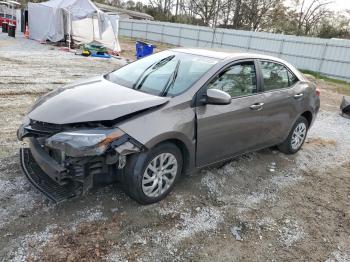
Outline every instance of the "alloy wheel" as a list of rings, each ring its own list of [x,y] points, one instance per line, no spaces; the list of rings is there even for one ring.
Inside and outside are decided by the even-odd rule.
[[[178,163],[176,158],[173,154],[169,153],[161,153],[153,158],[149,163],[144,172],[142,180],[142,188],[143,192],[146,196],[154,198],[159,196],[166,192],[169,188],[174,182],[178,169]]]
[[[291,146],[293,150],[298,150],[303,143],[305,139],[306,135],[307,128],[305,123],[299,123],[294,130],[293,135],[292,133]]]

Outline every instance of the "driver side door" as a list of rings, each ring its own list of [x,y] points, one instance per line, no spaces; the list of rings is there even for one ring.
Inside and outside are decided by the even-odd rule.
[[[207,89],[218,89],[226,92],[231,95],[232,99],[230,104],[226,105],[200,104],[196,107],[197,123],[197,138],[196,165],[200,167],[226,159],[230,158],[236,155],[258,148],[260,144],[261,113],[263,96],[259,93],[260,89],[255,62],[252,60],[236,62],[224,68],[205,86],[200,91],[198,95],[200,100],[203,93],[205,97]]]

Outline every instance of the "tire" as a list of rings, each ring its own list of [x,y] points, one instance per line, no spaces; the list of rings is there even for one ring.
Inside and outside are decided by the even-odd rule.
[[[180,149],[174,144],[169,142],[165,142],[147,151],[133,155],[128,159],[124,176],[124,187],[127,194],[133,199],[142,204],[151,204],[159,201],[165,198],[172,190],[181,174],[183,161],[182,155]],[[161,161],[163,161],[163,165],[168,167],[163,171],[159,171]],[[158,173],[153,172],[157,170]]]
[[[298,152],[301,148],[305,141],[307,134],[309,125],[307,120],[304,116],[300,116],[297,120],[293,126],[293,127],[285,141],[279,145],[278,144],[278,149],[282,152],[286,154],[294,154]],[[302,133],[297,131],[302,131],[304,127],[305,131],[303,136],[301,136]],[[297,132],[299,135],[294,134]]]

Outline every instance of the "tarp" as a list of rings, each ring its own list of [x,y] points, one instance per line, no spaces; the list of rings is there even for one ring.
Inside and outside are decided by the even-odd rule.
[[[10,16],[11,14],[11,8],[8,7],[8,3],[4,1],[0,1],[0,13],[5,16],[6,14],[6,18]]]
[[[63,40],[65,36],[70,34],[74,37],[84,39],[86,35],[79,35],[79,31],[91,29],[91,36],[97,35],[96,41],[104,42],[105,45],[115,51],[120,51],[119,44],[114,31],[111,32],[108,28],[113,28],[109,16],[100,10],[89,0],[51,0],[51,1],[40,3],[28,3],[28,14],[29,38],[41,41],[49,40],[55,42]],[[81,29],[80,26],[85,23],[78,23],[82,20],[93,19],[94,16],[98,24],[93,28],[89,28]]]
[[[120,47],[117,38],[118,32],[118,28],[116,25],[118,22],[119,17],[115,15],[109,15],[110,22],[104,32],[100,33],[98,25],[98,18],[94,17],[77,20],[72,22],[72,33],[74,41],[77,41],[83,43],[89,43],[95,41],[99,42],[111,50],[120,51]]]

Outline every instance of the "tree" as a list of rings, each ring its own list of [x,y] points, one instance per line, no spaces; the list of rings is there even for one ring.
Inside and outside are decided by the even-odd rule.
[[[216,12],[218,12],[217,5],[219,0],[191,0],[192,4],[193,4],[192,9],[193,7],[192,11],[194,15],[198,15],[202,20],[205,25],[209,25],[213,22]]]
[[[132,10],[134,10],[135,6],[135,2],[132,0],[128,0],[126,3],[126,8]]]
[[[329,9],[330,0],[149,0],[148,5],[141,2],[133,2],[136,0],[93,0],[101,2],[108,1],[112,5],[150,14],[157,20],[217,27],[269,32],[300,35],[317,36],[327,38],[337,37],[340,38],[350,38],[350,10],[346,11],[341,14],[332,12]]]
[[[324,17],[328,15],[329,15],[330,11],[326,8],[332,1],[320,0],[311,0],[311,3],[307,4],[307,0],[295,0],[296,11],[298,16],[296,34],[299,35],[305,35],[309,34],[313,27],[318,24],[319,21]]]
[[[327,17],[322,19],[317,29],[317,36],[323,38],[339,38],[350,39],[350,19],[346,16],[345,15],[340,13],[337,13],[332,16],[332,18]]]
[[[136,1],[135,8],[134,7],[135,11],[142,12],[146,11],[144,9],[143,3],[138,1],[137,3]]]
[[[150,5],[154,8],[159,12],[158,16],[161,20],[168,19],[170,20],[171,14],[171,10],[174,4],[174,0],[149,0]]]
[[[246,0],[242,2],[241,10],[240,12],[244,14],[241,19],[245,29],[256,31],[259,29],[261,29],[265,28],[264,24],[268,21],[270,17],[273,13],[275,6],[276,6],[282,1],[280,0]]]

